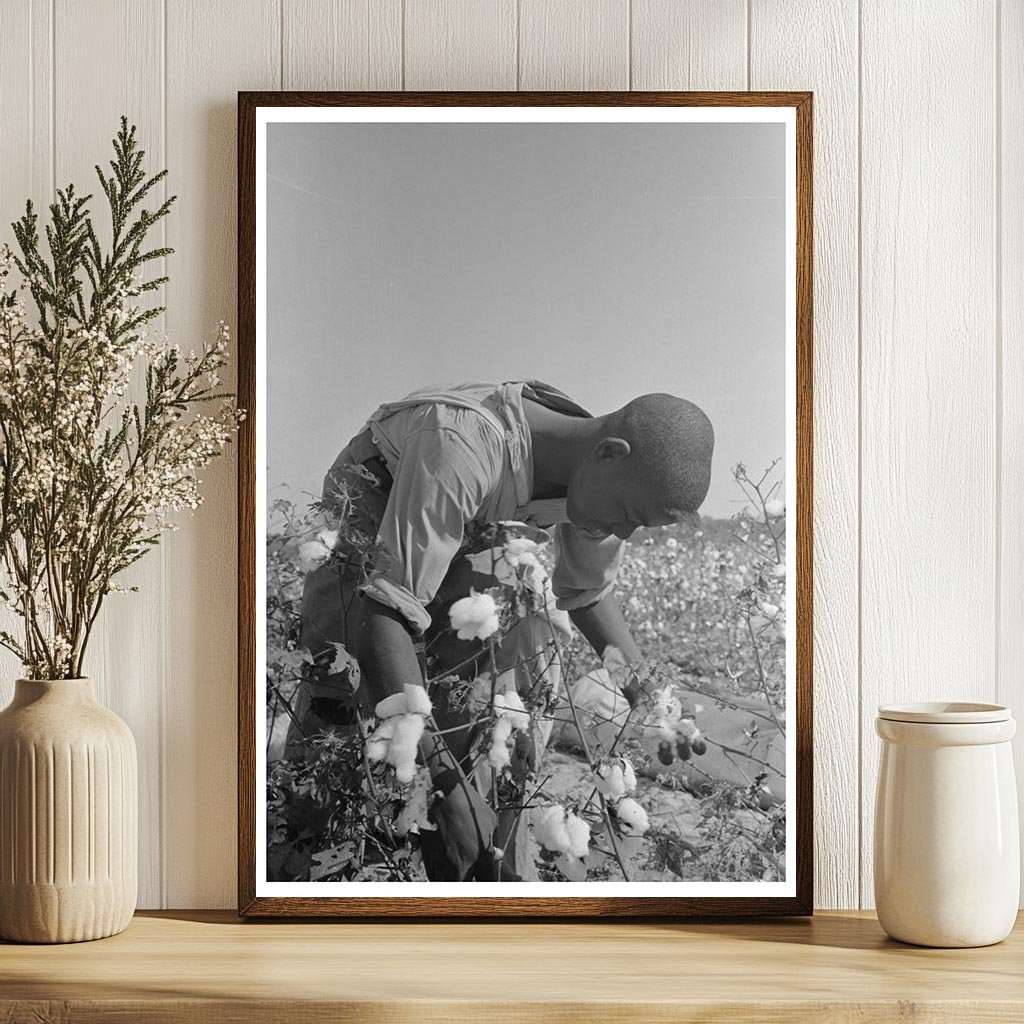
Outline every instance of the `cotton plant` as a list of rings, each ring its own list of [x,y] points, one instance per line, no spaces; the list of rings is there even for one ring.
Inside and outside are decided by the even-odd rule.
[[[590,850],[591,828],[585,819],[571,811],[567,811],[561,804],[549,804],[535,810],[533,816],[534,836],[541,847],[551,853],[564,854],[580,859],[586,857]]]
[[[221,388],[220,374],[228,360],[229,329],[222,323],[211,341],[188,353],[146,331],[164,307],[146,306],[143,298],[166,282],[166,276],[145,280],[147,265],[172,253],[166,246],[147,249],[147,235],[170,210],[174,196],[147,208],[166,171],[147,177],[134,130],[123,117],[108,174],[95,168],[111,221],[110,242],[103,244],[89,208],[92,196],[79,196],[72,185],[58,192],[43,230],[31,202],[13,227],[18,250],[0,247],[0,598],[21,621],[17,632],[0,632],[0,643],[19,657],[31,679],[81,677],[89,639],[106,596],[123,589],[117,577],[158,542],[161,532],[177,528],[176,514],[193,512],[202,503],[200,473],[227,446],[242,416],[232,395]]]
[[[411,783],[416,775],[416,760],[419,743],[426,729],[426,720],[432,710],[431,703],[423,686],[406,684],[401,693],[392,694],[376,704],[374,711],[380,723],[366,740],[366,755],[371,762],[385,762],[394,768],[397,781],[403,784]]]

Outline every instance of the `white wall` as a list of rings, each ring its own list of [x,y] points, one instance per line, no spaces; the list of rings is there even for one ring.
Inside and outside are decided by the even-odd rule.
[[[0,0],[0,224],[14,219],[25,196],[45,201],[56,183],[88,183],[123,110],[137,123],[153,167],[168,165],[179,201],[164,230],[173,247],[166,328],[186,346],[235,313],[235,92],[241,89],[810,89],[815,92],[816,338],[816,889],[821,908],[871,905],[871,832],[877,749],[872,720],[878,702],[948,696],[1024,704],[1024,60],[1024,0],[343,0]],[[110,602],[91,667],[102,696],[136,730],[142,774],[142,906],[215,907],[235,904],[235,467],[233,454],[206,474],[206,506],[133,574],[141,594]],[[18,666],[0,664],[0,697],[6,699]]]

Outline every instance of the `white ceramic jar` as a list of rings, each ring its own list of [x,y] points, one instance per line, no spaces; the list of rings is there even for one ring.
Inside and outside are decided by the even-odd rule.
[[[926,703],[880,706],[875,727],[883,742],[876,804],[874,860],[874,892],[879,923],[891,937],[905,942],[932,947],[974,947],[999,942],[1009,934],[1017,914],[1019,895],[1019,848],[1018,811],[1011,742],[1017,726],[1007,707],[993,704],[957,703]]]

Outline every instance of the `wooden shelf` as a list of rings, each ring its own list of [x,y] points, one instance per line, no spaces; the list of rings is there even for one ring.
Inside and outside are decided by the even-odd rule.
[[[827,912],[808,918],[753,922],[623,922],[551,923],[239,921],[232,912],[165,912],[140,913],[125,934],[97,942],[62,946],[0,945],[0,1022],[7,1024],[133,1022],[343,1022],[537,1022],[759,1022],[817,1021],[834,1024],[913,1020],[978,1024],[1024,1021],[1024,918],[1007,942],[978,950],[927,950],[888,941],[870,913]]]

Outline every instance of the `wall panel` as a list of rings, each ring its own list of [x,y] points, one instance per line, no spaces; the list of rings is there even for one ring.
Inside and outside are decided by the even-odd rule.
[[[400,90],[402,80],[402,0],[282,0],[283,60],[283,88],[291,90]]]
[[[747,88],[748,47],[747,40],[747,0],[632,0],[632,61],[631,88],[639,90],[734,90]]]
[[[629,4],[627,0],[519,0],[519,88],[523,90],[625,90],[629,88],[630,47],[629,42]]]
[[[1015,709],[1018,722],[1024,717],[1024,495],[1024,132],[1020,129],[1024,122],[1024,3],[1001,3],[999,105],[996,112],[1003,133],[997,141],[996,182],[1001,202],[997,212],[997,317],[1001,338],[1001,508],[999,656],[996,699]],[[1019,796],[1024,823],[1024,738],[1015,741]]]
[[[37,209],[44,212],[52,194],[53,179],[52,136],[53,114],[53,32],[50,0],[8,0],[3,9],[3,21],[0,33],[0,140],[3,156],[0,160],[0,243],[16,247],[10,224],[24,213],[25,200],[31,198]],[[0,707],[5,706],[13,694],[14,680],[22,675],[19,658],[0,647]],[[0,627],[17,636],[20,620],[6,608],[0,606]]]
[[[517,0],[404,0],[404,88],[410,90],[516,90],[517,84]]]
[[[165,801],[169,847],[166,869],[167,906],[233,906],[236,869],[236,620],[237,610],[236,463],[234,445],[204,473],[204,504],[166,543],[167,612],[164,635],[167,680]],[[276,0],[167,0],[167,133],[171,190],[181,197],[168,223],[168,240],[178,251],[170,260],[168,328],[173,339],[186,348],[214,336],[219,319],[234,322],[236,306],[236,91],[278,89],[281,83],[280,9]]]
[[[878,0],[863,5],[861,58],[863,70],[862,143],[861,585],[862,733],[861,756],[862,855],[861,900],[872,906],[871,843],[879,742],[872,727],[878,703],[949,698],[991,700],[994,690],[996,543],[996,356],[994,310],[994,11],[992,3],[937,2],[926,5]]]

